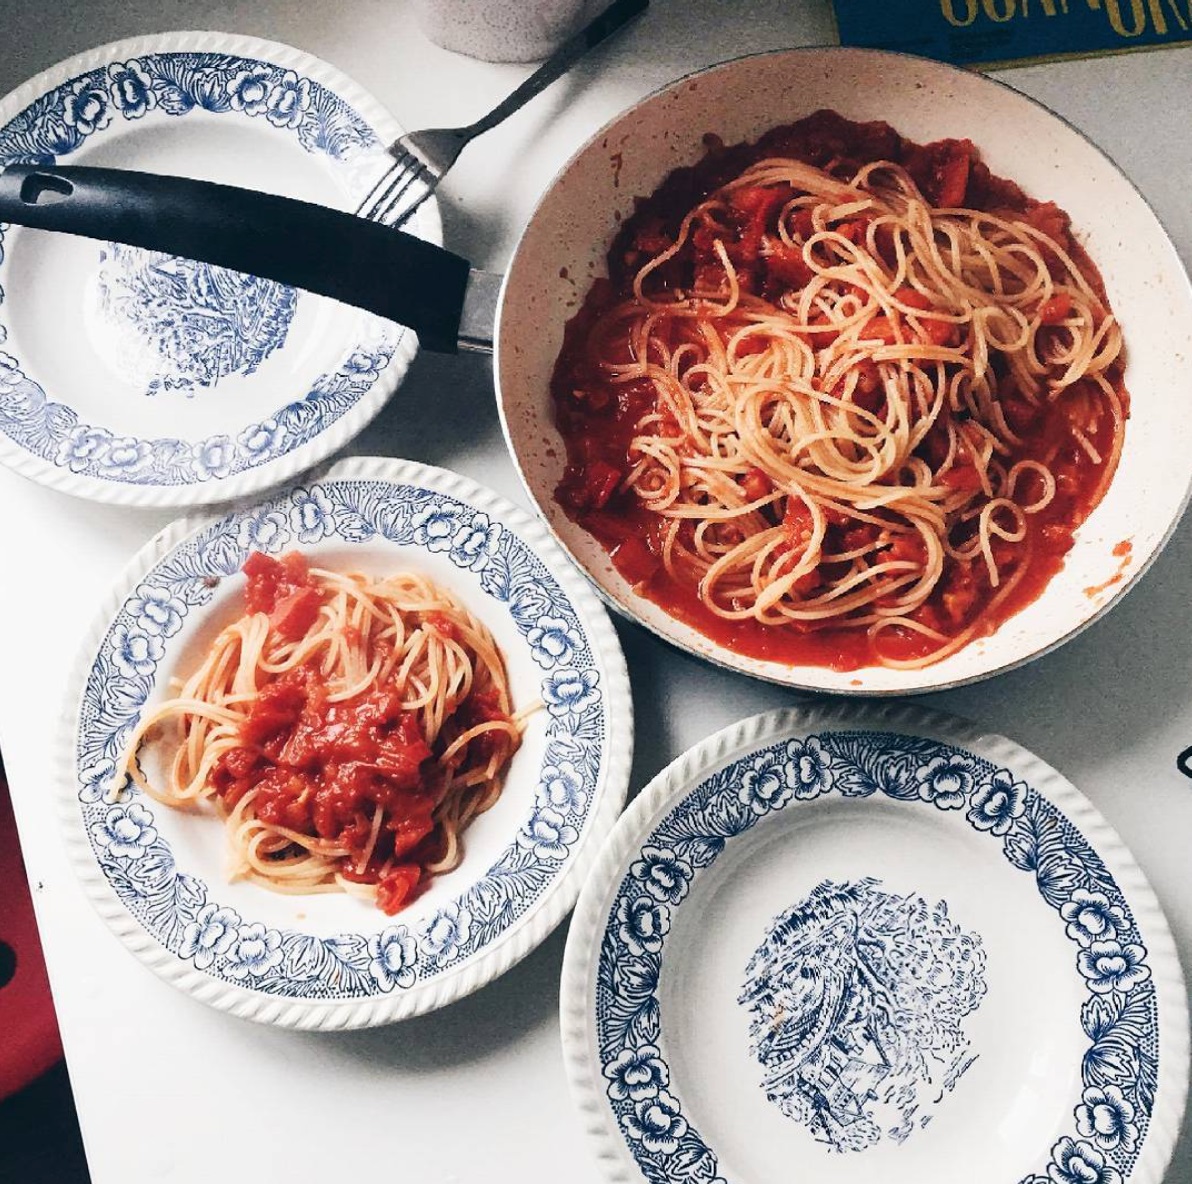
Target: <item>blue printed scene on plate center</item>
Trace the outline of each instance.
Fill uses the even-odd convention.
[[[111,243],[100,247],[64,236],[0,226],[0,442],[21,464],[62,480],[166,489],[201,485],[264,469],[304,447],[325,456],[334,424],[365,407],[374,412],[413,346],[409,333],[390,322],[241,273]],[[154,52],[99,67],[46,91],[0,128],[0,163],[102,165],[166,173],[189,172],[250,187],[294,189],[292,195],[327,204],[347,203],[383,163],[382,144],[365,119],[326,82],[274,63],[217,52]],[[223,399],[201,397],[218,389]],[[60,348],[67,333],[74,347]]]
[[[130,386],[152,396],[160,391],[181,391],[192,396],[200,388],[215,388],[227,375],[252,375],[267,358],[285,345],[299,298],[296,290],[273,281],[195,261],[109,242],[100,253],[95,288],[95,344],[114,368],[127,374]]]
[[[707,778],[668,809],[632,854],[609,908],[595,972],[595,1033],[601,1088],[620,1141],[646,1179],[745,1179],[732,1149],[719,1146],[744,1128],[724,1117],[724,1107],[745,1106],[754,1139],[781,1137],[745,1094],[788,1125],[785,1160],[844,1171],[882,1152],[886,1167],[937,1137],[943,1119],[973,1149],[972,1100],[961,1097],[988,1056],[994,1065],[977,1089],[1000,1082],[1017,1097],[1024,1081],[1057,1049],[1062,1061],[1047,1069],[1029,1120],[1039,1145],[1020,1147],[1018,1117],[1007,1116],[1012,1143],[1001,1150],[1007,1184],[1124,1184],[1147,1138],[1158,1082],[1159,1015],[1147,949],[1127,900],[1100,856],[1064,814],[1014,770],[947,743],[896,734],[841,731],[787,739],[747,754]],[[939,861],[926,859],[951,832],[959,845],[953,875],[965,905],[902,875],[914,864],[899,863],[900,876],[822,875],[799,894],[765,902],[767,877],[792,850],[773,836],[800,833],[796,863],[809,859],[806,831],[773,828],[818,812],[821,820],[877,811],[870,854],[881,853],[925,821],[922,876]],[[1058,1035],[1050,1051],[1032,1047],[1033,1035],[1007,1031],[1028,988]],[[1029,939],[998,903],[1021,891],[1034,910]],[[749,952],[731,967],[732,995],[720,997],[718,957],[747,939]],[[981,1120],[979,1141],[999,1146],[998,1124]],[[984,1152],[981,1179],[1003,1179]],[[1003,1104],[982,1093],[983,1114]],[[1046,945],[1033,960],[1020,943]]]
[[[837,884],[825,880],[804,900],[778,915],[749,963],[739,1002],[751,1012],[751,1048],[764,1071],[762,1084],[768,1099],[835,1151],[861,1151],[886,1138],[899,1143],[931,1120],[931,1114],[976,1059],[962,1023],[986,995],[982,938],[964,930],[949,917],[946,901],[931,905],[922,897],[881,891],[876,880]]]

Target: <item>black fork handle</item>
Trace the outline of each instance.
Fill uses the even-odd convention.
[[[425,349],[455,353],[470,265],[462,258],[404,232],[316,204],[210,182],[120,170],[83,167],[12,165],[0,172],[0,221],[116,242],[193,259],[285,283],[359,307],[414,329]]]

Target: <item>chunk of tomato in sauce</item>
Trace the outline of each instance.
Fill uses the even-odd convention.
[[[787,291],[801,290],[810,282],[814,274],[805,259],[801,248],[781,245],[771,249],[763,258],[765,269],[767,294],[772,296]]]
[[[298,552],[287,552],[279,560],[255,550],[248,557],[242,567],[247,583],[245,595],[247,612],[272,614],[279,601],[300,590],[315,587],[306,558]]]
[[[307,676],[304,670],[299,669],[287,672],[260,690],[247,715],[240,725],[240,739],[243,745],[276,755],[275,746],[277,751],[306,710],[308,701]]]
[[[870,319],[860,332],[861,339],[878,342],[884,344],[895,344],[899,342],[899,319],[896,314],[891,315],[879,314]]]
[[[974,144],[967,140],[947,139],[921,146],[913,146],[907,155],[904,165],[928,201],[937,208],[952,208],[964,205],[975,152]]]
[[[943,611],[951,623],[955,626],[962,624],[971,612],[977,601],[978,589],[971,565],[967,563],[954,562],[943,580],[943,590],[940,597]]]
[[[404,864],[391,868],[379,881],[377,887],[377,904],[385,914],[390,916],[394,915],[412,900],[422,878],[422,870],[418,865]]]
[[[794,196],[794,191],[787,185],[738,188],[728,195],[728,200],[741,225],[738,241],[734,250],[730,251],[730,257],[745,262],[751,262],[758,258],[763,238],[768,231],[776,230],[777,211]]]
[[[791,217],[790,225],[793,232],[804,241],[812,236],[815,231],[813,215],[810,209],[803,207],[795,211]]]
[[[958,339],[958,328],[955,324],[930,314],[936,311],[936,307],[927,295],[909,287],[902,287],[893,294],[903,305],[928,315],[916,316],[920,339],[928,344],[947,346],[955,345]]]
[[[872,548],[877,541],[880,534],[880,528],[874,523],[859,523],[849,526],[841,532],[841,546],[846,553],[859,552],[863,551],[867,548]]]
[[[1072,302],[1070,293],[1061,291],[1055,294],[1041,305],[1039,314],[1041,324],[1050,326],[1060,324],[1071,314]]]
[[[393,837],[392,851],[394,858],[401,858],[412,852],[436,827],[433,817],[434,801],[430,794],[404,795],[399,802],[394,804],[391,815],[390,828]]]
[[[867,238],[869,219],[856,218],[837,225],[834,229],[849,241],[855,244],[864,244]]]
[[[1065,247],[1069,245],[1068,232],[1070,221],[1068,214],[1051,201],[1036,204],[1020,216],[1021,220]]]
[[[919,566],[925,565],[927,558],[926,546],[920,534],[898,534],[880,557],[883,561],[888,560],[893,560],[912,563]]]
[[[885,401],[885,395],[878,366],[870,358],[863,358],[853,368],[856,378],[852,399],[853,404],[871,412],[877,412]],[[843,381],[835,392],[838,397],[844,393]]]
[[[1031,206],[1024,213],[1017,215],[1018,220],[1034,228],[1055,242],[1062,250],[1071,252],[1073,246],[1070,234],[1070,220],[1068,214],[1052,202],[1043,202]],[[1049,244],[1036,241],[1036,245],[1043,257],[1053,278],[1062,281],[1066,274],[1066,266]]]
[[[460,633],[457,625],[447,614],[433,610],[421,613],[421,621],[441,638],[448,641],[460,642]]]
[[[782,526],[792,550],[802,553],[810,544],[814,531],[814,518],[811,510],[801,497],[789,496],[787,501],[782,520]]]
[[[241,570],[248,580],[245,592],[246,609],[250,613],[271,612],[275,604],[278,586],[283,574],[283,569],[277,560],[258,551],[253,551],[244,562]]]
[[[958,463],[951,467],[939,477],[940,482],[949,489],[964,491],[975,491],[982,488],[981,476],[973,465],[966,463]]]
[[[456,717],[460,734],[486,723],[495,722],[508,722],[511,717],[502,707],[497,693],[493,688],[485,691],[473,690],[459,707]],[[467,744],[467,755],[470,760],[488,761],[508,744],[508,737],[503,731],[489,730],[473,737]]]
[[[270,628],[277,637],[287,641],[296,641],[308,632],[318,618],[323,599],[321,591],[313,586],[294,589],[278,599],[269,617]]]
[[[787,184],[778,186],[757,186],[736,188],[729,195],[729,201],[734,210],[753,219],[769,220],[793,195],[793,191]]]
[[[313,825],[311,811],[314,787],[304,775],[283,768],[273,767],[264,772],[253,785],[257,795],[253,803],[254,812],[262,821],[270,825],[283,827],[301,833],[310,833]]]
[[[755,467],[748,467],[740,482],[743,492],[747,500],[751,502],[760,500],[771,495],[775,491],[772,481],[764,471]]]
[[[616,545],[610,554],[614,566],[627,582],[635,586],[648,582],[660,569],[661,561],[641,539],[631,536]]]
[[[606,506],[616,491],[623,477],[621,471],[604,460],[596,459],[588,463],[584,472],[581,492],[584,508],[591,509],[601,509]]]

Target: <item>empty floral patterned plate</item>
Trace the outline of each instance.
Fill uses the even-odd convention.
[[[1151,890],[1118,837],[1072,785],[1019,746],[955,720],[915,709],[842,707],[761,715],[708,739],[671,765],[632,804],[607,843],[576,907],[564,963],[562,1009],[565,1051],[573,1090],[611,1181],[687,1181],[950,1184],[1157,1184],[1170,1158],[1186,1095],[1189,1041],[1187,1003],[1172,938]]]
[[[77,495],[123,504],[186,505],[226,500],[288,479],[343,445],[375,415],[403,377],[417,347],[413,333],[367,313],[275,282],[125,246],[0,224],[0,459],[27,476]],[[221,33],[176,33],[118,42],[78,56],[34,78],[0,102],[0,164],[53,162],[121,167],[230,183],[352,210],[391,161],[383,150],[401,131],[374,99],[329,65],[287,46]],[[426,203],[408,228],[438,242],[440,225],[433,203]]]
[[[89,895],[111,927],[138,956],[172,984],[214,1006],[259,1021],[306,1028],[367,1027],[431,1010],[484,985],[533,949],[566,914],[624,802],[632,753],[631,703],[624,660],[607,614],[540,524],[496,495],[447,471],[391,460],[357,458],[261,504],[204,523],[180,522],[168,528],[136,558],[95,620],[70,683],[64,731],[61,808],[69,853]],[[498,801],[464,831],[464,860],[393,918],[363,900],[339,894],[280,895],[251,883],[227,883],[225,825],[212,814],[175,811],[115,782],[115,769],[142,711],[171,693],[169,679],[192,670],[215,633],[243,612],[241,565],[252,549],[277,554],[294,549],[344,571],[422,573],[449,590],[487,625],[504,656],[515,710],[533,710]]]

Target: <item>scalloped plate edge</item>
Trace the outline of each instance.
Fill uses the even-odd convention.
[[[632,761],[633,717],[629,678],[621,646],[606,610],[537,520],[493,491],[449,470],[402,460],[366,457],[344,460],[311,477],[314,481],[375,480],[418,485],[455,497],[499,517],[542,559],[579,611],[607,673],[609,751],[594,810],[565,869],[522,919],[474,959],[402,994],[348,1001],[293,1000],[266,995],[209,977],[163,948],[126,909],[95,862],[85,831],[79,826],[75,761],[79,700],[97,648],[126,598],[142,577],[178,544],[223,515],[211,514],[179,519],[162,529],[138,552],[110,588],[80,643],[60,711],[63,742],[52,763],[56,813],[69,860],[88,900],[123,944],[162,979],[209,1006],[255,1022],[308,1030],[338,1030],[378,1026],[433,1011],[471,993],[505,973],[540,944],[570,911],[625,803]]]
[[[719,731],[687,750],[651,780],[620,818],[603,847],[576,904],[565,949],[560,988],[560,1019],[565,1069],[574,1102],[603,1176],[614,1184],[636,1184],[643,1178],[620,1133],[612,1124],[596,1066],[589,1055],[593,1010],[592,984],[611,894],[631,855],[660,820],[707,775],[765,743],[817,729],[859,729],[907,732],[963,747],[992,762],[1013,766],[1076,827],[1104,862],[1128,902],[1146,942],[1155,985],[1162,1045],[1156,1099],[1143,1152],[1124,1184],[1162,1184],[1182,1123],[1189,1085],[1190,1051],[1189,1006],[1185,981],[1172,933],[1155,893],[1125,843],[1088,798],[1054,768],[1018,743],[959,717],[906,704],[840,704],[775,710],[754,716]]]
[[[0,434],[0,462],[24,477],[67,494],[107,504],[187,508],[221,503],[277,487],[334,453],[363,430],[398,389],[418,351],[417,335],[408,329],[399,335],[393,356],[369,391],[322,433],[290,452],[228,478],[182,486],[125,485],[79,474],[44,461]],[[213,31],[174,31],[113,41],[91,49],[51,66],[0,98],[0,127],[4,126],[40,95],[102,65],[146,54],[176,52],[219,53],[256,58],[302,72],[340,96],[373,129],[382,145],[391,144],[404,130],[395,118],[371,93],[330,63],[295,47],[268,39]],[[424,205],[426,238],[438,246],[442,244],[442,224],[434,194]]]

